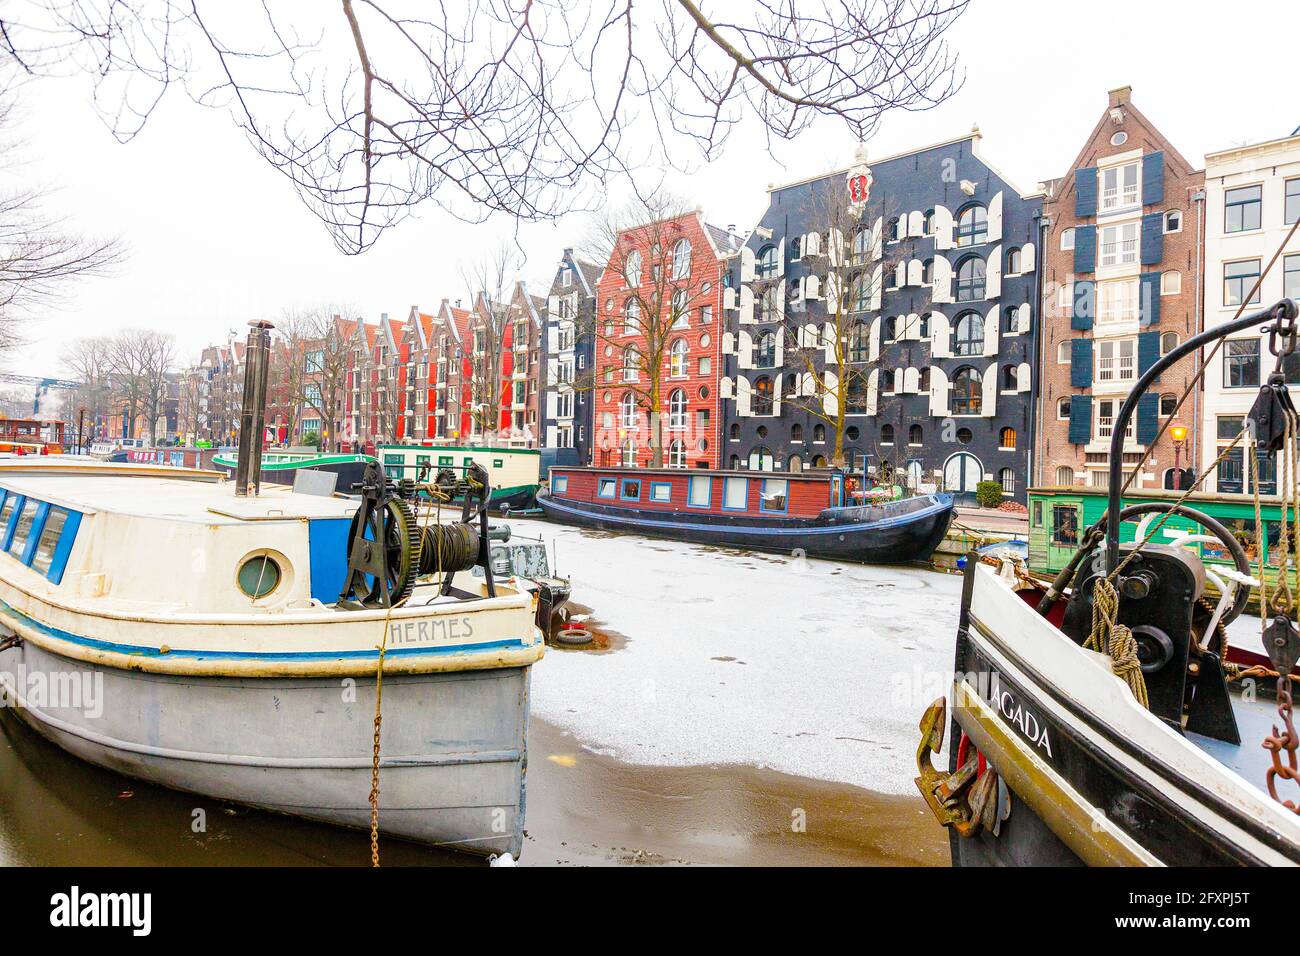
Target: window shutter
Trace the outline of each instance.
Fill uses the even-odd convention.
[[[1142,219],[1141,231],[1140,260],[1143,265],[1152,265],[1160,263],[1163,257],[1163,213],[1157,212],[1144,215]]]
[[[953,248],[953,237],[954,221],[951,213],[945,206],[937,205],[934,211],[934,241],[936,250],[945,250]]]
[[[952,265],[945,256],[936,256],[933,263],[932,286],[931,302],[936,303],[949,303],[953,302],[952,291]]]
[[[1159,342],[1160,334],[1157,330],[1138,333],[1138,353],[1139,375],[1145,374],[1159,359]]]
[[[999,338],[1001,319],[999,306],[995,304],[986,315],[984,322],[984,347],[981,354],[985,357],[990,357],[998,354]]]
[[[1158,395],[1149,393],[1139,397],[1137,411],[1136,439],[1138,444],[1146,446],[1150,444],[1155,440],[1158,430]]]
[[[991,252],[986,264],[986,287],[985,300],[995,299],[1001,296],[1002,256],[1002,246],[997,244]]]
[[[749,286],[745,285],[740,288],[739,293],[740,304],[739,309],[738,322],[746,324],[753,324],[755,320],[754,317],[754,296],[753,291]]]
[[[1025,334],[1031,331],[1031,307],[1029,303],[1026,303],[1017,310],[1017,334]]]
[[[871,236],[871,257],[872,261],[881,259],[883,254],[883,218],[877,217],[872,227]]]
[[[1142,162],[1142,205],[1151,205],[1163,202],[1164,196],[1164,154],[1160,151],[1144,155]]]
[[[1093,368],[1093,340],[1085,338],[1072,339],[1071,346],[1071,386],[1080,387],[1086,388],[1092,386]]]
[[[1075,227],[1074,272],[1081,274],[1094,273],[1096,269],[1097,247],[1096,227],[1091,225]]]
[[[998,365],[996,360],[985,369],[981,385],[982,392],[981,401],[981,417],[993,417],[996,412],[996,402],[999,385],[999,370]]]
[[[1092,396],[1082,395],[1071,396],[1068,439],[1071,444],[1085,445],[1089,442],[1091,435],[1092,411]]]
[[[947,417],[949,413],[949,384],[946,376],[942,368],[935,366],[930,369],[930,415],[938,417]]]
[[[920,259],[913,259],[908,262],[907,267],[907,280],[906,284],[909,286],[922,286],[923,264]]]
[[[931,315],[930,330],[931,354],[933,358],[944,358],[951,357],[951,328],[947,317],[939,311],[933,311]]]
[[[871,370],[868,376],[866,390],[866,414],[871,415],[877,415],[877,410],[879,387],[879,369],[876,368]]]
[[[1028,362],[1020,363],[1017,369],[1017,392],[1030,392],[1032,371]]]
[[[1075,175],[1075,184],[1076,196],[1075,215],[1079,217],[1090,217],[1096,215],[1098,182],[1097,171],[1095,167],[1076,168]]]
[[[881,318],[878,316],[871,321],[868,333],[869,343],[869,361],[874,362],[879,359],[881,344]]]
[[[736,353],[738,357],[738,369],[753,369],[753,339],[746,330],[739,330],[736,346]]]
[[[913,211],[909,213],[907,218],[909,235],[913,237],[922,237],[924,234],[924,216],[922,212],[918,211]]]
[[[882,265],[877,265],[873,271],[871,278],[871,293],[869,306],[871,310],[879,310],[881,307],[881,301],[883,282],[883,269]]]
[[[742,247],[740,254],[741,273],[739,278],[743,283],[755,280],[755,256],[753,250],[748,247]]]
[[[823,371],[823,411],[829,415],[836,415],[838,410],[837,392],[838,388],[838,379],[834,372],[828,369]]]
[[[987,211],[987,219],[988,241],[995,242],[1000,241],[1003,236],[1003,195],[1000,190],[990,202]]]
[[[1021,274],[1029,274],[1034,272],[1036,268],[1036,262],[1035,245],[1031,243],[1027,243],[1021,247]]]
[[[1159,273],[1145,273],[1140,276],[1139,297],[1139,325],[1143,328],[1155,325],[1159,322],[1160,314],[1160,281],[1161,277]]]
[[[777,260],[777,276],[782,277],[785,275],[785,239],[783,236],[778,243]]]
[[[1095,306],[1095,282],[1087,280],[1073,282],[1071,328],[1077,330],[1090,330],[1093,325],[1093,317]]]

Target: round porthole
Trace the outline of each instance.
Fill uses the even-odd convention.
[[[1110,141],[1113,146],[1120,146],[1126,144],[1129,135],[1123,131],[1118,131],[1113,134]]]
[[[252,599],[262,598],[273,592],[279,584],[282,576],[279,564],[269,555],[261,554],[248,559],[240,566],[237,576],[237,582],[242,592]]]

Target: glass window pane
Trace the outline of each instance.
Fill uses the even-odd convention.
[[[15,532],[7,552],[16,557],[21,557],[31,530],[36,508],[38,503],[32,499],[27,499],[23,502],[22,509],[18,515]]]
[[[43,574],[48,575],[54,554],[67,517],[67,512],[58,508],[50,508],[38,541],[32,564],[33,568]]]
[[[689,504],[700,507],[709,507],[710,501],[711,478],[706,477],[692,477],[690,481],[689,498]]]
[[[726,478],[724,506],[729,509],[743,510],[747,503],[747,479],[739,478]]]

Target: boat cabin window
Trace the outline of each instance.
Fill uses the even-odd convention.
[[[453,456],[448,455],[438,456],[438,467],[452,467],[454,462]]]
[[[747,510],[748,479],[728,477],[725,481],[723,506],[724,510]]]
[[[650,489],[650,500],[657,502],[667,502],[671,501],[671,495],[672,487],[671,483],[665,482],[656,482],[651,484]]]
[[[0,533],[6,536],[4,543],[7,554],[30,566],[56,584],[60,584],[80,523],[80,513],[0,490],[5,497],[0,509]]]
[[[22,558],[32,527],[38,502],[32,499],[22,499],[17,506],[17,516],[7,549],[8,553],[16,557]]]
[[[787,511],[787,501],[788,481],[784,479],[763,479],[761,487],[760,510],[764,512],[776,512],[783,513]]]
[[[708,476],[694,476],[690,478],[687,504],[692,507],[707,508],[711,506],[711,492],[712,478]]]
[[[615,478],[600,478],[598,484],[598,497],[607,498],[614,498],[617,484]]]
[[[641,483],[640,479],[623,479],[621,485],[620,497],[625,500],[640,500],[640,495]]]
[[[50,507],[38,539],[31,566],[40,573],[48,577],[63,530],[67,522],[68,514],[65,509]]]
[[[559,475],[551,479],[551,489],[553,494],[562,494],[567,492],[568,479],[568,475]]]
[[[387,477],[394,479],[400,479],[403,473],[404,457],[402,454],[386,454],[384,457],[384,469]]]
[[[1043,503],[1040,499],[1033,502],[1032,522],[1035,527],[1041,526],[1043,522]]]
[[[1071,505],[1060,505],[1053,507],[1052,539],[1055,544],[1071,546],[1078,546],[1078,507]]]

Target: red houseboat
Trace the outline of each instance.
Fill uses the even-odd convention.
[[[22,454],[57,454],[64,450],[66,422],[55,420],[46,421],[22,419],[0,418],[0,452],[12,452]]]
[[[795,473],[553,466],[549,473],[549,489],[538,493],[537,502],[549,519],[604,530],[656,535],[687,541],[788,553],[801,549],[805,554],[876,563],[896,563],[927,558],[943,538],[953,514],[952,495],[938,494],[874,502],[872,493],[855,493],[855,478],[837,470]]]

